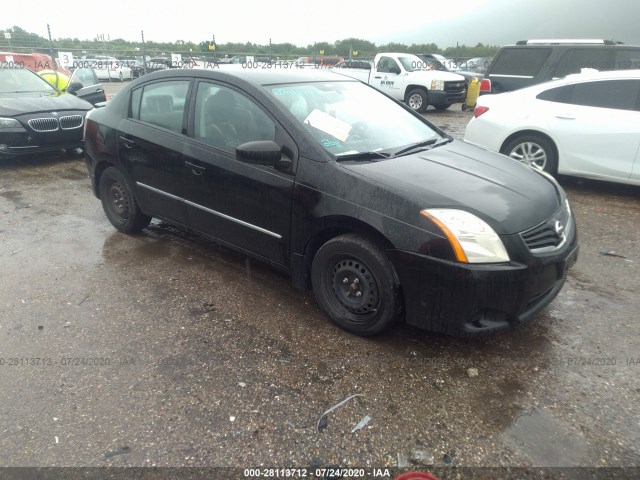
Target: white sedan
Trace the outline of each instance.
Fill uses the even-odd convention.
[[[474,111],[474,117],[466,127],[465,141],[499,152],[553,174],[563,174],[631,184],[640,185],[640,70],[601,72],[591,70],[546,83],[503,94],[480,96]]]
[[[132,69],[127,66],[127,61],[119,60],[115,58],[109,58],[105,59],[91,60],[89,65],[93,67],[99,80],[118,80],[120,81],[133,79]]]

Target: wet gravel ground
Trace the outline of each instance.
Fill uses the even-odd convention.
[[[538,478],[536,471],[505,470],[506,467],[628,467],[615,471],[616,478],[640,478],[640,188],[562,178],[577,218],[582,249],[563,291],[550,307],[524,326],[486,338],[460,339],[427,333],[401,325],[371,340],[350,335],[333,326],[319,310],[311,294],[294,290],[289,279],[254,261],[156,221],[141,234],[132,236],[115,232],[92,193],[82,157],[45,156],[0,163],[0,466],[408,467],[436,471],[442,478]],[[456,106],[445,112],[427,111],[426,117],[459,139],[471,115]],[[608,478],[614,471],[600,470],[593,477],[583,470],[541,473],[545,478]],[[351,395],[359,394],[327,415],[318,433],[318,422],[323,412]],[[456,470],[454,467],[502,467],[500,470]],[[372,417],[365,427],[351,431],[366,416]]]

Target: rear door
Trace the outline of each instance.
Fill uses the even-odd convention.
[[[186,136],[186,113],[192,79],[181,77],[147,83],[132,91],[128,118],[122,120],[118,140],[118,154],[122,163],[135,183],[136,197],[143,211],[152,215],[186,225],[186,212],[183,200],[185,172],[182,155],[190,139]]]

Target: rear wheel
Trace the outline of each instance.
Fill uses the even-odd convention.
[[[109,220],[115,228],[124,233],[133,233],[138,232],[150,224],[151,217],[141,212],[134,198],[132,189],[127,179],[124,174],[114,167],[107,167],[100,177],[99,188],[101,201],[106,215]]]
[[[530,166],[534,167],[554,175],[557,173],[557,158],[552,142],[543,136],[532,134],[523,134],[511,140],[503,146],[502,153]]]
[[[419,113],[423,113],[427,109],[428,105],[428,101],[427,92],[421,89],[412,89],[408,94],[406,100],[406,104],[413,110]]]
[[[328,241],[317,252],[312,264],[312,284],[315,297],[320,306],[335,324],[347,331],[362,336],[370,336],[380,333],[399,318],[402,302],[399,283],[393,267],[385,253],[371,241],[354,234],[345,234]]]

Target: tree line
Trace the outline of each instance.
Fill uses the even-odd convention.
[[[71,51],[77,57],[85,55],[138,56],[145,54],[152,56],[174,53],[190,54],[195,56],[220,57],[235,55],[268,55],[281,58],[292,58],[315,55],[367,58],[373,58],[377,52],[430,53],[438,53],[450,58],[464,58],[493,56],[501,46],[477,44],[473,46],[461,45],[441,48],[435,43],[410,44],[392,43],[378,45],[368,40],[353,38],[344,39],[333,42],[319,42],[305,46],[298,46],[292,43],[278,43],[268,44],[228,42],[216,44],[211,40],[205,40],[198,43],[180,40],[173,42],[164,42],[144,41],[134,42],[122,39],[112,39],[104,38],[83,41],[77,38],[58,38],[52,41],[54,51]],[[26,31],[18,26],[3,30],[11,32],[11,40],[0,34],[0,50],[21,53],[40,52],[49,54],[50,44],[47,38]]]

